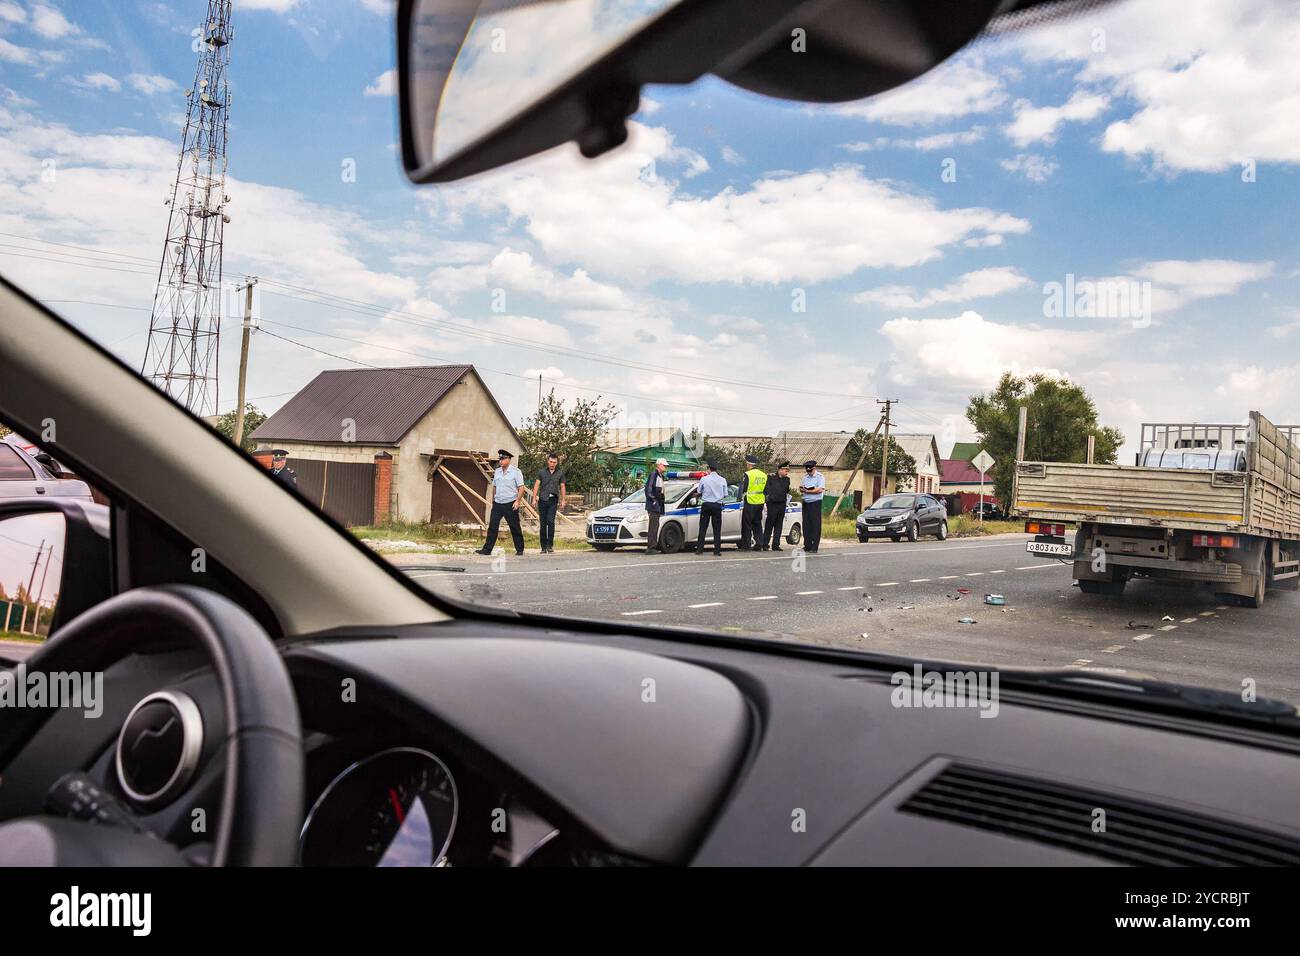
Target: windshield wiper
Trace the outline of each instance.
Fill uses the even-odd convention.
[[[1127,678],[1107,675],[1062,671],[1031,673],[1002,671],[999,676],[1004,685],[1024,689],[1040,689],[1095,700],[1102,700],[1132,707],[1136,703],[1148,708],[1204,716],[1210,713],[1231,720],[1282,728],[1300,729],[1300,714],[1294,704],[1268,697],[1245,702],[1239,693],[1199,687],[1190,687],[1164,681]]]

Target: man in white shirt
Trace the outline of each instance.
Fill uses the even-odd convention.
[[[699,528],[695,553],[700,556],[703,552],[707,526],[711,523],[713,527],[714,555],[721,555],[721,531],[723,503],[729,492],[728,481],[716,471],[717,467],[713,459],[707,462],[708,472],[697,484],[700,494],[700,515]]]
[[[520,470],[512,464],[512,453],[502,448],[498,453],[499,463],[492,476],[493,500],[487,537],[484,547],[475,553],[490,555],[496,543],[501,519],[506,519],[515,548],[516,557],[524,554],[524,539],[520,523],[519,509],[526,490],[523,476]]]

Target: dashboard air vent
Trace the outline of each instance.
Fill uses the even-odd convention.
[[[1287,836],[1145,801],[999,771],[954,764],[943,770],[901,804],[898,810],[1135,865],[1160,866],[1263,866],[1300,864],[1300,842]],[[1095,810],[1105,810],[1105,832],[1093,832]]]

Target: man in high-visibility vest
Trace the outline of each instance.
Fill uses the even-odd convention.
[[[758,458],[753,455],[748,455],[744,458],[748,467],[742,478],[739,488],[739,494],[743,502],[740,550],[760,550],[763,536],[762,518],[767,480],[767,473],[758,467]]]

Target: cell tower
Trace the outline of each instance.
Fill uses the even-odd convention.
[[[230,198],[225,192],[228,108],[230,100],[227,76],[230,56],[232,0],[207,0],[207,20],[194,34],[198,59],[193,87],[186,91],[187,109],[175,182],[167,204],[171,209],[155,292],[142,374],[196,415],[209,415],[217,412],[220,322],[222,315],[222,274],[223,226],[230,221],[224,210]]]

